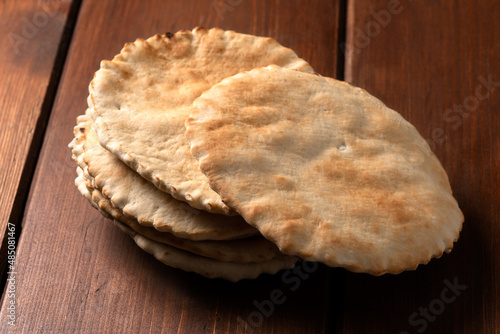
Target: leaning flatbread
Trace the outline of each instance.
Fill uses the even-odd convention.
[[[93,180],[92,186],[98,189],[110,200],[112,204],[126,215],[136,220],[144,226],[155,227],[158,231],[169,232],[178,237],[193,240],[223,240],[243,238],[259,234],[257,230],[248,224],[239,216],[230,217],[193,209],[185,203],[177,200],[168,194],[161,191],[145,180],[100,145],[92,126],[92,119],[87,115],[82,115],[77,118],[77,125],[74,129],[75,139],[68,145],[72,148],[73,158],[77,163]]]
[[[146,40],[140,39],[126,45],[112,61],[103,61],[90,85],[89,105],[100,143],[142,176],[164,191],[198,209],[230,215],[235,213],[222,202],[219,196],[209,188],[206,178],[199,169],[197,161],[190,153],[188,144],[184,136],[184,121],[189,116],[193,100],[220,80],[240,72],[272,64],[305,71],[312,71],[311,67],[291,50],[280,45],[273,39],[241,34],[216,28],[212,29],[197,28],[192,31],[181,31],[175,34],[156,35]]]
[[[157,259],[166,265],[186,271],[197,273],[208,278],[221,278],[235,282],[244,279],[254,279],[263,273],[274,274],[280,270],[293,268],[298,259],[294,257],[285,257],[277,258],[262,262],[254,263],[240,263],[219,261],[190,253],[152,240],[136,232],[128,226],[116,221],[115,224],[124,232],[133,238],[137,245],[145,251],[151,254]]]
[[[199,159],[200,167],[224,202],[238,211],[248,223],[258,228],[264,236],[277,244],[282,252],[313,261],[319,261],[331,266],[341,266],[353,271],[377,275],[414,269],[420,264],[451,250],[462,226],[463,216],[453,196],[446,173],[426,142],[412,125],[364,90],[336,80],[272,66],[233,76],[216,85],[195,101],[197,110],[186,123],[192,153]]]

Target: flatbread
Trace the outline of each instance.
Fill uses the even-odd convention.
[[[194,254],[222,261],[236,262],[240,263],[261,262],[273,259],[273,258],[288,257],[280,252],[277,246],[261,236],[257,236],[243,239],[215,241],[210,240],[200,241],[194,241],[186,239],[177,238],[171,234],[166,232],[160,232],[152,228],[143,226],[132,220],[129,219],[125,221],[120,221],[125,223],[136,232],[154,241],[188,251]]]
[[[92,119],[87,115],[82,115],[77,118],[77,125],[74,129],[75,138],[69,145],[73,153],[73,158],[81,168],[89,174],[93,180],[92,186],[98,189],[111,201],[112,205],[120,210],[126,215],[136,220],[142,225],[155,228],[160,231],[169,232],[178,237],[193,240],[223,240],[236,239],[259,235],[258,231],[246,223],[242,217],[238,216],[230,217],[193,209],[184,202],[176,200],[168,194],[159,190],[128,167],[111,153],[101,146],[92,127]]]
[[[89,107],[101,145],[112,152],[129,166],[160,189],[198,209],[229,215],[235,214],[232,210],[222,203],[218,195],[209,188],[206,178],[199,170],[197,161],[190,153],[188,144],[184,136],[184,123],[190,112],[193,100],[214,84],[231,75],[257,67],[275,64],[299,70],[312,72],[312,68],[291,50],[280,45],[273,39],[241,34],[216,28],[212,29],[196,28],[192,31],[181,31],[175,34],[156,35],[146,40],[140,39],[126,45],[112,61],[103,61],[90,85]]]
[[[360,88],[333,79],[272,66],[233,76],[214,86],[194,102],[197,109],[186,123],[192,153],[199,159],[200,168],[208,177],[210,185],[226,204],[234,208],[266,237],[277,244],[282,252],[312,261],[319,261],[330,266],[341,266],[353,271],[378,275],[412,269],[451,250],[462,226],[463,216],[453,196],[446,173],[426,142],[414,127],[400,115]]]
[[[299,258],[274,253],[270,258],[266,251],[258,253],[251,249],[252,245],[258,248],[260,243],[237,241],[186,241],[182,243],[183,248],[178,248],[166,243],[152,239],[162,233],[161,240],[172,241],[164,236],[169,234],[153,230],[142,234],[132,227],[138,227],[142,232],[147,228],[135,223],[115,209],[104,198],[100,196],[98,191],[85,186],[85,180],[82,170],[77,166],[77,176],[75,184],[84,197],[107,218],[115,218],[114,223],[121,230],[133,238],[136,243],[140,248],[153,255],[164,264],[190,272],[194,272],[209,278],[222,278],[234,282],[244,279],[253,279],[263,273],[274,274],[280,270],[292,268]],[[186,251],[191,245],[196,250],[208,251],[207,255],[215,255],[215,258],[224,258],[219,260]],[[103,211],[96,203],[107,209]],[[235,251],[242,251],[239,256]],[[249,259],[258,261],[245,261]],[[258,258],[252,258],[255,254]],[[214,247],[219,248],[218,252]]]
[[[257,278],[261,273],[274,274],[283,269],[289,269],[293,268],[298,259],[295,257],[285,257],[277,258],[262,262],[254,263],[240,263],[219,261],[190,253],[152,240],[136,232],[126,225],[115,220],[115,225],[125,233],[132,237],[138,246],[145,251],[151,254],[157,259],[166,265],[186,271],[196,273],[208,278],[222,278],[234,282],[244,279],[252,279]]]
[[[242,263],[257,262],[263,262],[275,258],[288,257],[281,253],[275,245],[261,236],[257,236],[243,239],[223,241],[194,241],[186,239],[178,238],[167,232],[161,232],[151,227],[146,227],[141,225],[136,221],[126,216],[118,209],[112,206],[111,202],[98,190],[90,187],[86,187],[79,191],[90,201],[93,206],[98,208],[103,214],[115,219],[131,228],[136,232],[154,241],[187,251],[202,256],[222,261],[226,261]],[[79,168],[79,174],[78,179],[83,179],[83,171]]]

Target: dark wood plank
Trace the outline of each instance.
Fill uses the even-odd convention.
[[[389,1],[400,5],[391,8],[386,1],[349,0],[347,35],[346,80],[366,89],[396,110],[417,127],[423,137],[427,138],[448,173],[454,193],[465,215],[465,222],[460,239],[451,253],[415,271],[395,276],[372,277],[361,275],[348,274],[346,278],[344,333],[498,333],[500,329],[499,287],[500,271],[500,205],[500,158],[500,136],[497,129],[500,125],[500,24],[500,3],[495,1]],[[464,287],[454,292],[448,286],[450,281]],[[490,86],[484,84],[490,77],[495,83]]]
[[[68,0],[47,2],[43,1],[27,1],[9,0],[0,2],[0,33],[3,45],[0,51],[0,75],[2,79],[0,85],[0,246],[0,272],[3,272],[7,252],[5,235],[8,223],[16,224],[21,218],[22,209],[25,203],[29,182],[35,167],[34,162],[41,146],[39,142],[45,126],[48,112],[47,103],[55,94],[56,75],[61,72],[54,69],[54,64],[63,35],[64,28],[72,1]]]
[[[322,266],[307,277],[288,282],[279,274],[237,284],[207,279],[165,267],[136,247],[131,240],[91,208],[74,187],[75,169],[67,144],[71,141],[75,117],[85,111],[88,84],[101,59],[111,59],[126,42],[163,32],[190,29],[198,25],[209,27],[216,26],[241,32],[275,37],[281,43],[294,49],[320,72],[334,77],[336,66],[338,4],[321,1],[270,3],[266,1],[127,1],[125,6],[121,1],[85,0],[82,6],[54,107],[31,190],[18,249],[15,299],[17,332],[52,332],[209,333],[321,333],[327,329],[329,292],[327,284],[330,278],[329,271]],[[274,289],[281,289],[286,297],[285,303],[276,306],[271,317],[263,316],[261,325],[255,304],[267,300]],[[0,318],[6,320],[10,298],[4,298]],[[9,329],[7,322],[0,321],[0,333]]]

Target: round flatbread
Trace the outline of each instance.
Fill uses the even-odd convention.
[[[198,158],[201,170],[207,175],[211,186],[226,204],[234,208],[267,238],[276,243],[282,252],[309,260],[376,275],[414,269],[420,264],[451,250],[462,226],[463,216],[453,196],[446,172],[417,130],[400,115],[360,88],[332,79],[273,66],[234,75],[214,86],[195,101],[196,111],[186,123],[192,153]]]
[[[289,68],[311,72],[312,68],[291,50],[282,46],[273,39],[241,34],[216,28],[212,29],[196,28],[192,31],[181,31],[175,34],[156,35],[146,40],[140,39],[126,45],[112,61],[103,61],[89,87],[90,93],[88,102],[100,143],[143,177],[162,190],[198,209],[229,215],[235,214],[210,188],[206,179],[199,169],[197,161],[190,153],[188,144],[184,136],[184,123],[192,108],[192,102],[206,90],[226,77],[257,67],[275,64]]]
[[[142,235],[136,232],[128,226],[115,220],[115,224],[124,232],[134,239],[137,245],[145,251],[153,255],[156,259],[169,266],[189,272],[194,272],[208,278],[222,278],[234,282],[244,279],[254,279],[263,273],[274,274],[280,270],[293,268],[298,259],[295,257],[282,257],[256,263],[240,263],[219,261],[193,254],[171,246],[157,242]]]
[[[286,257],[286,255],[282,254],[275,245],[261,236],[257,236],[243,239],[234,240],[212,241],[214,240],[195,241],[186,239],[178,238],[167,232],[161,232],[153,228],[140,225],[137,221],[126,216],[118,209],[112,206],[111,202],[99,190],[85,185],[84,173],[79,166],[77,172],[78,174],[75,183],[84,197],[107,218],[113,218],[133,229],[136,232],[154,241],[187,251],[202,256],[222,261],[236,262],[240,263],[261,262],[280,257]]]
[[[98,189],[109,199],[112,205],[144,226],[153,227],[160,231],[171,233],[177,237],[193,240],[226,240],[243,238],[260,234],[255,228],[247,224],[241,216],[226,216],[193,209],[184,202],[178,201],[168,194],[159,190],[127,166],[120,160],[100,145],[92,126],[92,119],[87,115],[82,115],[77,118],[77,125],[74,129],[75,138],[69,145],[73,153],[73,158],[91,179],[93,187]]]

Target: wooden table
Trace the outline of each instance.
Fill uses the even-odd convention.
[[[3,291],[0,321],[0,333],[407,333],[500,333],[500,63],[500,1],[367,0],[330,1],[196,0],[171,1],[67,0],[54,1],[0,0],[0,32],[3,42],[0,51],[0,224],[2,285]],[[429,142],[448,173],[454,193],[466,217],[463,230],[453,252],[413,272],[375,277],[322,266],[303,279],[295,290],[278,275],[234,284],[218,280],[210,280],[161,265],[88,205],[73,184],[75,169],[68,147],[76,117],[86,109],[87,86],[102,59],[111,59],[126,42],[160,33],[189,29],[199,25],[274,37],[282,44],[292,48],[321,74],[343,79],[368,90],[413,123]],[[258,306],[276,289],[284,291],[286,302],[263,311]],[[11,255],[15,244],[15,263]]]

